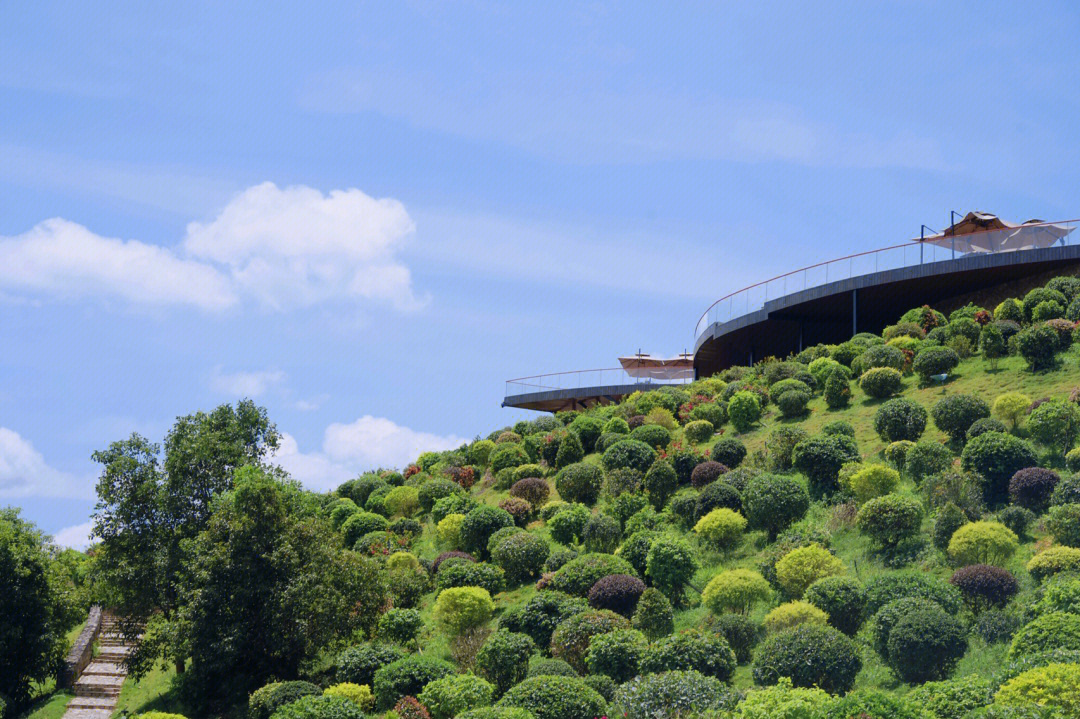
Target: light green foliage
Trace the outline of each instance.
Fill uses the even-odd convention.
[[[1071,716],[1080,715],[1080,665],[1055,663],[1043,667],[1030,670],[1011,679],[1002,686],[995,696],[995,702],[1005,706],[1028,707],[1049,707],[1063,710]]]
[[[635,629],[618,629],[591,637],[588,652],[585,659],[586,665],[591,673],[609,676],[617,683],[622,683],[637,675],[640,661],[648,647],[648,643],[643,633]]]
[[[370,686],[366,685],[359,685],[352,683],[340,683],[326,688],[323,693],[326,696],[336,696],[344,698],[354,703],[363,711],[370,711],[374,705],[374,697]]]
[[[1058,546],[1049,548],[1035,555],[1026,565],[1026,569],[1036,581],[1041,581],[1049,577],[1062,572],[1080,572],[1080,548]]]
[[[881,547],[888,549],[915,535],[920,528],[922,516],[922,507],[918,501],[906,496],[891,494],[870,500],[861,507],[856,518],[856,525],[860,531]]]
[[[831,694],[817,688],[794,688],[790,678],[785,677],[778,680],[775,686],[754,689],[748,693],[745,700],[741,702],[733,716],[738,719],[823,719],[826,715],[826,711],[836,702]]]
[[[1009,650],[1010,658],[1016,659],[1037,653],[1058,649],[1080,650],[1080,615],[1062,612],[1053,612],[1038,617],[1020,629],[1014,637]]]
[[[1002,565],[1013,555],[1018,547],[1017,535],[1000,523],[989,521],[979,521],[966,524],[955,531],[950,540],[947,551],[951,560],[957,565],[984,564]]]
[[[732,397],[728,406],[728,414],[732,424],[738,432],[745,432],[751,429],[759,420],[761,416],[761,408],[759,399],[755,393],[747,391],[738,391]]]
[[[488,591],[479,587],[456,587],[443,590],[436,600],[433,611],[434,618],[450,633],[459,634],[469,629],[483,625],[489,620],[494,609],[494,604]]]
[[[449,549],[461,549],[461,527],[465,518],[465,514],[450,514],[438,522],[436,529],[437,538],[440,544]]]
[[[730,569],[722,572],[713,577],[705,587],[702,594],[702,603],[712,612],[719,615],[725,612],[747,613],[754,603],[768,599],[772,593],[769,583],[757,572],[747,569]]]
[[[844,573],[844,565],[841,560],[817,543],[813,543],[808,546],[796,549],[783,556],[775,566],[777,579],[789,596],[800,599],[808,587],[819,579]]]
[[[1008,392],[997,396],[992,407],[992,416],[1011,425],[1014,430],[1026,415],[1032,402],[1031,398],[1023,393],[1015,392]]]
[[[662,536],[651,544],[647,557],[646,574],[654,586],[674,600],[679,598],[686,583],[690,581],[699,566],[694,552],[686,541],[678,537]]]
[[[1058,399],[1043,403],[1033,410],[1027,420],[1026,426],[1033,437],[1041,443],[1063,455],[1072,448],[1080,431],[1080,408],[1074,403]]]
[[[891,367],[876,367],[868,370],[859,377],[859,386],[868,396],[876,398],[887,398],[899,392],[902,387],[902,376],[899,370]]]
[[[435,680],[427,684],[417,698],[428,710],[433,719],[450,719],[467,710],[492,705],[494,688],[490,683],[481,678],[471,674],[455,674]]]
[[[891,493],[898,485],[900,481],[900,475],[896,470],[879,464],[871,464],[852,475],[849,481],[850,488],[859,504],[863,504],[873,498]]]
[[[823,625],[827,623],[828,617],[825,612],[810,603],[800,600],[782,604],[771,610],[765,617],[763,622],[766,630],[770,634],[795,627],[804,623],[819,624]]]
[[[725,550],[733,548],[740,542],[747,523],[746,519],[739,513],[727,508],[719,508],[711,511],[700,519],[694,527],[695,533],[710,545],[718,549]]]

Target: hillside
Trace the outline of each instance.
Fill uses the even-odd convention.
[[[146,625],[145,651],[120,697],[119,711],[284,719],[376,716],[391,719],[591,719],[595,717],[918,717],[922,719],[1077,716],[1080,709],[1080,454],[1080,349],[1072,336],[1080,310],[1080,279],[1060,278],[990,309],[967,304],[946,316],[925,306],[910,310],[880,336],[861,334],[840,345],[812,347],[786,361],[773,358],[686,385],[632,395],[620,404],[520,421],[450,452],[424,454],[404,470],[361,475],[326,496],[303,491],[265,461],[276,430],[253,404],[181,418],[167,440],[161,476],[152,449],[132,438],[103,453],[103,486],[115,486],[100,517],[112,517],[97,557],[99,591]],[[129,487],[205,487],[207,478],[224,477],[211,504],[190,504]],[[128,537],[144,528],[161,496],[158,548],[129,552]],[[170,578],[151,603],[146,576]]]

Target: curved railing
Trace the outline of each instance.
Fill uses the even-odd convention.
[[[935,241],[948,242],[949,246],[939,246],[921,238],[882,248],[854,254],[804,267],[743,288],[720,298],[706,310],[696,324],[694,335],[696,341],[711,325],[724,323],[762,309],[771,300],[793,293],[839,281],[877,272],[948,260],[975,254],[998,254],[1023,250],[1009,247],[1007,240],[1014,243],[1026,234],[1033,238],[1053,227],[1074,229],[1080,219],[1053,222],[1033,223],[1005,229],[984,231]],[[1067,234],[1053,244],[1069,244]],[[981,246],[976,250],[965,252],[973,243]]]
[[[686,370],[685,376],[673,379],[665,379],[635,376],[620,367],[604,369],[584,370],[555,373],[513,379],[505,381],[505,397],[509,398],[523,395],[550,391],[602,387],[637,385],[657,385],[684,384],[693,381],[693,369]]]

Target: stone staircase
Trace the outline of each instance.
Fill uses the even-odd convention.
[[[109,719],[115,709],[126,674],[126,669],[123,663],[131,649],[120,636],[117,618],[104,613],[101,620],[101,632],[98,638],[99,653],[83,671],[73,686],[75,697],[68,702],[63,719]]]

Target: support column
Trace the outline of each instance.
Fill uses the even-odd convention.
[[[852,293],[852,335],[858,334],[857,323],[857,290],[853,288]]]

